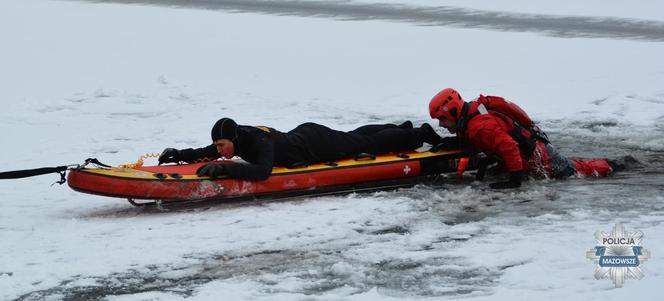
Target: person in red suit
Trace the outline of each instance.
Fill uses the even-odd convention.
[[[456,137],[445,137],[441,147],[462,149],[471,154],[483,153],[498,160],[509,173],[509,181],[489,184],[492,189],[519,188],[525,173],[537,178],[563,179],[575,175],[581,177],[604,177],[613,172],[617,167],[607,159],[595,159],[589,160],[564,157],[556,151],[544,133],[538,128],[521,108],[501,97],[480,95],[476,100],[465,102],[457,91],[447,87],[432,98],[429,105],[431,118],[438,119],[440,124]]]

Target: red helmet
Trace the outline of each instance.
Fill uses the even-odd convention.
[[[439,119],[441,118],[456,122],[458,119],[464,104],[464,102],[460,94],[455,90],[451,88],[446,88],[434,96],[431,100],[429,105],[429,109],[431,118],[435,119]]]

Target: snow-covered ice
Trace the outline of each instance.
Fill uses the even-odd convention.
[[[49,187],[56,175],[0,182],[0,300],[106,299],[111,300],[199,300],[240,299],[281,300],[522,299],[617,300],[626,298],[657,299],[658,286],[664,279],[664,185],[664,67],[662,39],[638,39],[615,36],[562,38],[540,31],[497,30],[440,23],[423,26],[417,22],[291,14],[151,5],[39,0],[5,0],[0,3],[0,117],[0,171],[75,163],[92,156],[111,164],[131,163],[143,153],[208,144],[209,127],[220,117],[229,116],[244,124],[267,125],[286,131],[308,120],[348,130],[366,123],[403,121],[428,122],[427,102],[441,87],[454,86],[468,99],[482,93],[504,96],[520,104],[539,122],[562,152],[571,156],[614,157],[631,154],[646,165],[607,179],[529,182],[515,191],[491,191],[481,182],[449,182],[441,187],[420,186],[396,191],[252,204],[225,205],[185,212],[153,212],[133,208],[124,201],[76,193],[64,186]],[[647,20],[649,28],[661,28],[663,6],[655,1],[606,1],[546,1],[535,7],[522,1],[421,1],[331,1],[337,5],[384,2],[412,7],[448,6],[513,13]],[[645,279],[628,280],[624,288],[614,289],[610,280],[593,280],[594,265],[584,255],[594,245],[593,232],[609,230],[617,221],[644,232],[644,245],[653,255],[644,265]]]

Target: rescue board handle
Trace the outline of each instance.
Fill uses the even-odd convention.
[[[374,160],[376,159],[376,155],[368,153],[359,153],[361,154],[357,154],[354,158],[355,161],[369,161]]]

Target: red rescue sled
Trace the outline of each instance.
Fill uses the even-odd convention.
[[[442,173],[455,171],[461,155],[461,151],[443,151],[439,152],[412,152],[374,156],[368,156],[292,169],[275,167],[270,177],[263,181],[250,181],[227,178],[212,179],[207,177],[198,177],[194,172],[205,163],[181,165],[145,166],[136,169],[116,167],[110,168],[80,168],[69,171],[67,182],[72,189],[84,193],[128,199],[134,204],[133,199],[141,199],[171,201],[184,201],[214,199],[253,198],[267,197],[272,198],[299,195],[313,195],[329,193],[411,185],[416,183],[424,177],[436,176]],[[214,161],[213,164],[237,164],[231,161]]]

